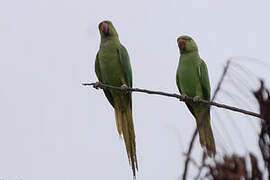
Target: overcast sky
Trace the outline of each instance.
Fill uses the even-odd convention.
[[[94,71],[94,60],[99,47],[100,39],[97,25],[104,20],[111,20],[119,34],[120,40],[129,51],[133,73],[133,83],[135,87],[178,93],[175,77],[179,56],[176,37],[186,34],[192,36],[198,45],[200,54],[207,64],[213,93],[227,59],[232,57],[238,65],[248,68],[252,73],[245,73],[236,65],[231,69],[218,96],[217,101],[254,111],[258,109],[255,100],[249,91],[258,85],[255,76],[265,78],[269,87],[269,46],[270,36],[269,15],[269,1],[236,1],[232,0],[222,1],[209,0],[199,1],[192,0],[186,1],[177,0],[159,1],[155,0],[147,1],[139,0],[135,1],[123,0],[104,1],[84,0],[71,1],[67,0],[11,0],[2,2],[0,8],[0,132],[0,179],[11,180],[76,180],[133,179],[123,142],[118,137],[113,110],[101,91],[81,86],[81,82],[93,82],[97,81]],[[133,110],[135,125],[138,161],[139,165],[138,180],[173,180],[182,175],[184,160],[183,154],[186,150],[195,126],[195,121],[184,104],[175,99],[143,94],[133,93]],[[212,125],[219,155],[235,152],[245,155],[248,150],[260,155],[257,147],[258,119],[212,107]],[[201,149],[197,138],[192,156],[196,160],[200,159]],[[191,170],[190,178],[194,176],[195,170]]]

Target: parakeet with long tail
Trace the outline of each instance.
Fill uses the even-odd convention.
[[[113,25],[110,21],[102,21],[98,26],[101,38],[100,48],[96,56],[95,65],[95,71],[99,81],[106,84],[123,88],[132,87],[132,72],[128,53],[125,47],[120,43],[119,39],[118,34]],[[133,122],[132,111],[132,97],[131,92],[124,93],[119,91],[107,88],[109,89],[104,89],[105,96],[106,96],[109,102],[114,108],[117,128],[119,135],[123,136],[130,165],[132,168],[133,176],[136,177],[136,169],[138,170],[136,151],[135,135]]]
[[[215,155],[216,151],[215,142],[211,127],[210,120],[210,108],[206,104],[196,103],[199,98],[206,100],[210,100],[210,84],[209,80],[207,67],[204,61],[200,58],[197,46],[195,42],[191,37],[187,36],[181,36],[177,38],[178,45],[180,52],[180,58],[177,70],[176,78],[176,82],[179,90],[182,95],[193,97],[193,102],[185,102],[189,110],[195,118],[198,128],[200,118],[205,110],[207,111],[206,115],[201,124],[199,130],[200,142],[201,146],[206,148],[207,152],[209,156]]]

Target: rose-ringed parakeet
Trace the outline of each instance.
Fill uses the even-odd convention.
[[[132,87],[132,72],[128,53],[125,47],[120,43],[119,39],[118,34],[113,25],[110,21],[103,21],[98,26],[101,38],[100,48],[96,56],[95,65],[95,71],[98,78],[100,82],[114,86],[121,87]],[[124,93],[119,91],[107,88],[103,91],[109,102],[114,108],[117,127],[118,132],[120,137],[123,136],[130,165],[131,165],[134,178],[136,175],[136,169],[138,169],[137,162],[136,152],[135,135],[133,123],[132,112],[132,101],[131,92]]]
[[[204,61],[200,57],[198,52],[198,48],[195,42],[191,37],[187,36],[180,36],[177,40],[180,52],[180,58],[177,70],[176,78],[176,82],[179,90],[181,94],[193,97],[195,102],[186,102],[187,107],[195,118],[198,128],[199,121],[201,116],[205,110],[207,111],[205,117],[202,122],[199,129],[199,133],[201,146],[206,148],[208,155],[215,155],[216,151],[215,145],[215,141],[213,135],[210,122],[210,108],[206,104],[196,103],[199,97],[205,100],[210,100],[210,86],[207,67]]]

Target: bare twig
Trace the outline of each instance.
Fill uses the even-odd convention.
[[[202,172],[202,170],[204,167],[208,167],[207,166],[205,162],[206,158],[206,154],[207,153],[203,152],[202,159],[201,165],[202,164],[198,169],[199,170],[197,176],[193,179],[198,180],[199,179]]]
[[[228,60],[224,69],[221,77],[217,86],[213,95],[212,100],[214,100],[215,99],[217,94],[220,89],[222,83],[228,70],[229,66],[231,61],[229,60]]]
[[[129,88],[124,89],[120,87],[113,86],[99,82],[95,82],[97,83],[84,83],[81,85],[88,86],[94,86],[95,88],[99,88],[104,89],[108,88],[125,92],[128,91],[136,92],[140,92],[150,94],[154,94],[159,95],[176,98],[180,100],[181,101],[187,102],[188,101],[192,101],[193,103],[193,97],[184,97],[181,95],[173,93],[169,93],[165,92],[157,91],[150,90],[137,88]],[[221,108],[226,109],[233,111],[238,112],[252,116],[259,118],[263,118],[262,117],[260,114],[242,109],[235,107],[227,105],[221,103],[217,103],[213,101],[208,101],[203,99],[199,99],[198,103],[202,103],[207,104]],[[214,93],[214,95],[213,98],[215,95]]]
[[[194,141],[196,137],[197,133],[198,135],[198,130],[200,127],[204,118],[205,118],[207,112],[207,108],[202,114],[202,115],[199,121],[197,129],[196,127],[192,136],[192,139],[191,139],[187,154],[187,157],[190,157],[191,152],[193,147]],[[214,94],[211,101],[212,102],[215,98],[218,92],[226,74],[230,63],[230,60],[228,60],[223,72],[216,89],[215,90]],[[190,158],[186,158],[184,170],[183,177],[182,179],[185,180],[187,175],[189,160],[190,162]],[[211,102],[207,103],[210,108],[210,103]]]
[[[261,87],[255,92],[254,93],[255,97],[256,97],[259,104],[261,115],[262,113],[263,118],[261,122],[261,131],[259,135],[259,145],[260,149],[264,162],[266,168],[268,172],[268,179],[270,179],[270,144],[269,140],[270,136],[270,94],[269,90],[266,89],[264,85],[264,83],[261,79]]]

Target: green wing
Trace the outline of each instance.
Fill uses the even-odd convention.
[[[176,77],[176,81],[179,92],[182,94],[182,93],[179,80],[178,75],[177,73]]]
[[[99,61],[98,57],[98,53],[97,52],[95,63],[95,71],[99,81],[103,83],[104,83],[102,79],[102,77],[100,69]],[[110,91],[103,89],[105,95],[112,106],[114,107],[114,101],[112,96],[110,92]]]
[[[118,51],[121,67],[123,70],[124,74],[124,78],[128,86],[128,87],[132,88],[132,72],[130,63],[129,56],[126,49],[123,45],[120,45],[119,49],[118,47]]]
[[[196,119],[196,117],[194,111],[192,107],[189,103],[185,103],[192,114]],[[176,81],[179,92],[182,94],[180,83],[178,76],[177,74],[176,79]]]
[[[199,74],[200,82],[202,89],[202,93],[205,100],[210,100],[210,92],[211,94],[210,84],[209,80],[207,67],[204,61],[202,60],[199,67]]]
[[[119,58],[122,70],[123,70],[124,74],[124,78],[126,82],[126,85],[131,88],[132,88],[132,73],[129,57],[128,53],[126,49],[123,45],[119,45],[121,46],[116,50],[118,50]],[[132,110],[132,99],[131,92],[129,92],[128,95],[128,101],[131,103],[129,103]]]

